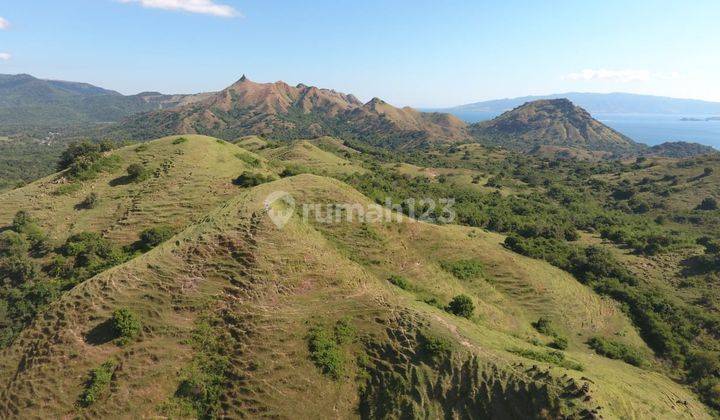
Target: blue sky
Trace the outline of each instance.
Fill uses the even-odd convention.
[[[623,91],[720,101],[720,54],[716,54],[720,39],[720,1],[698,1],[478,1],[330,0],[310,1],[254,0],[5,0],[0,3],[0,73],[27,73],[40,77],[88,82],[128,94],[152,89],[168,93],[184,93],[222,89],[246,73],[251,80],[300,82],[352,93],[365,100],[378,96],[396,105],[445,106],[495,98],[574,91]]]

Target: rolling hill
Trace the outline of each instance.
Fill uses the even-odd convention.
[[[93,178],[72,181],[67,170],[1,195],[0,224],[5,227],[3,238],[46,232],[54,246],[43,255],[28,256],[34,263],[54,268],[92,264],[114,246],[132,247],[145,229],[170,224],[174,233],[88,277],[56,289],[39,312],[28,320],[0,354],[0,412],[3,417],[107,417],[120,413],[132,417],[345,417],[640,418],[709,418],[709,413],[689,390],[660,373],[652,354],[620,307],[563,271],[541,260],[521,256],[504,247],[505,236],[477,228],[420,222],[378,208],[375,202],[341,181],[307,173],[273,181],[272,172],[282,169],[260,155],[221,140],[195,135],[170,137],[105,153],[103,170]],[[641,368],[594,354],[585,343],[599,335],[638,349],[651,363]],[[390,217],[364,220],[344,214],[332,223],[326,216],[340,205],[346,209],[364,208]],[[43,271],[25,287],[56,284],[67,274],[55,269]],[[298,141],[302,152],[288,160],[310,163],[324,155]],[[252,186],[233,183],[238,174],[250,172],[267,177],[267,182]],[[461,294],[474,304],[470,314],[447,309]],[[147,176],[128,179],[133,163],[145,168]],[[79,206],[92,191],[100,198],[95,206]],[[268,200],[281,190],[294,200]],[[284,226],[273,222],[272,214],[286,215]],[[326,138],[318,146],[343,148]],[[267,145],[259,152],[269,153],[278,146]],[[16,211],[27,210],[29,214],[19,218]]]
[[[480,142],[526,151],[533,150],[540,146],[554,146],[564,148],[610,153],[632,153],[644,148],[632,140],[592,118],[588,112],[566,99],[555,99],[530,102],[504,113],[493,120],[472,125],[470,131]]]
[[[147,113],[130,117],[117,126],[118,136],[127,135],[138,139],[175,134],[206,134],[229,140],[248,135],[268,135],[276,139],[297,139],[318,137],[324,135],[361,137],[366,141],[391,147],[411,147],[438,141],[456,141],[469,139],[463,122],[449,114],[422,113],[408,107],[396,108],[377,98],[363,104],[354,96],[302,84],[291,86],[283,82],[267,83],[255,83],[244,76],[236,83],[204,100],[174,109]]]

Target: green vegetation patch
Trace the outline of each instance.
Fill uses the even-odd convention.
[[[310,358],[319,369],[326,375],[336,380],[341,378],[345,370],[346,361],[342,350],[335,335],[326,329],[320,326],[312,327],[307,335],[308,349],[310,353]]]
[[[233,184],[242,187],[252,187],[266,183],[274,181],[277,179],[274,175],[268,175],[260,173],[248,172],[244,172],[233,180]]]
[[[484,275],[484,266],[480,261],[472,259],[468,259],[464,260],[460,260],[452,262],[448,261],[441,262],[441,267],[446,271],[450,272],[454,276],[459,279],[464,280],[480,277]]]
[[[162,225],[146,229],[141,232],[139,236],[139,247],[146,251],[155,247],[166,241],[175,234],[175,230],[170,226]]]
[[[642,367],[645,363],[643,355],[639,350],[625,344],[602,337],[597,336],[592,338],[588,341],[588,345],[597,353],[612,359],[618,359],[635,366]]]
[[[410,290],[411,286],[409,282],[405,277],[398,275],[392,274],[394,275],[389,276],[388,281],[389,282],[394,285],[404,290]]]
[[[106,394],[112,380],[117,364],[113,361],[107,361],[99,367],[91,370],[89,378],[85,385],[85,388],[78,401],[80,405],[86,407],[91,405],[100,399]]]
[[[236,158],[246,163],[250,166],[253,167],[257,167],[261,166],[261,161],[257,158],[253,156],[248,153],[244,153],[240,152],[234,155]]]
[[[58,187],[53,193],[53,195],[59,196],[72,194],[78,191],[82,188],[81,184],[77,182],[73,182],[73,183],[64,184]]]
[[[143,165],[139,163],[133,163],[128,166],[126,170],[128,180],[131,182],[139,183],[144,181],[148,179],[151,174],[149,170]]]
[[[141,330],[141,324],[139,319],[135,313],[126,308],[119,308],[113,312],[111,324],[117,338],[116,343],[119,345],[125,345],[136,338]]]
[[[179,417],[216,418],[220,406],[222,393],[226,390],[230,372],[232,368],[229,355],[235,350],[236,341],[225,329],[224,320],[216,317],[204,317],[196,324],[190,343],[196,352],[192,362],[181,371],[179,384],[172,398],[161,406],[161,411],[172,417]],[[224,314],[225,320],[231,324],[237,321],[232,314]]]

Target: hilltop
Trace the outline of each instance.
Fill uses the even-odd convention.
[[[483,143],[528,151],[540,146],[552,146],[610,153],[628,153],[638,151],[642,146],[623,135],[592,118],[588,112],[565,99],[531,101],[505,113],[490,121],[475,124],[470,127],[471,133]]]
[[[361,137],[366,141],[391,147],[399,146],[408,147],[421,145],[428,142],[468,140],[464,122],[448,114],[423,113],[408,107],[397,108],[379,99],[375,98],[364,104],[352,95],[301,84],[291,86],[283,82],[267,83],[256,83],[243,76],[239,81],[201,101],[174,109],[143,114],[126,119],[117,129],[122,134],[128,134],[135,138],[143,138],[174,134],[207,134],[226,139],[232,139],[247,135],[268,135],[275,139],[292,139],[311,138],[324,135]]]
[[[329,137],[316,142],[298,142],[293,147],[265,143],[255,153],[209,136],[173,136],[104,153],[96,175],[77,179],[72,177],[72,168],[1,195],[0,222],[5,236],[36,238],[44,231],[50,244],[46,254],[25,256],[31,263],[47,268],[27,280],[28,299],[47,299],[0,354],[0,413],[23,417],[108,417],[120,412],[132,417],[628,417],[708,418],[708,412],[687,389],[662,374],[650,350],[617,302],[600,296],[570,274],[543,261],[516,254],[505,246],[506,236],[470,226],[442,225],[408,219],[393,212],[382,222],[348,217],[347,209],[364,208],[381,212],[375,201],[342,181],[308,173],[276,179],[285,164],[317,162],[341,168],[357,151]],[[638,366],[596,355],[586,344],[593,336],[612,340],[636,351],[648,364]],[[473,304],[470,312],[449,308],[459,295]],[[290,216],[282,229],[268,217],[270,210]],[[266,201],[273,192],[283,191],[293,198],[294,206],[283,200]],[[345,209],[335,224],[326,222],[327,212]],[[144,175],[132,177],[130,166],[141,165]],[[99,199],[90,207],[85,198],[94,191]],[[240,143],[263,143],[260,139],[242,139]],[[29,213],[22,217],[15,214],[19,208]],[[158,227],[170,225],[172,234]]]

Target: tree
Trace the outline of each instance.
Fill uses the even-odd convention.
[[[470,318],[473,314],[475,306],[470,297],[466,295],[462,294],[454,297],[448,305],[445,310],[455,315],[467,318]]]
[[[65,151],[61,155],[58,164],[58,170],[63,170],[69,167],[79,159],[77,158],[84,157],[89,158],[89,160],[95,160],[100,157],[100,147],[96,144],[86,141],[81,142],[74,142],[70,143]]]

